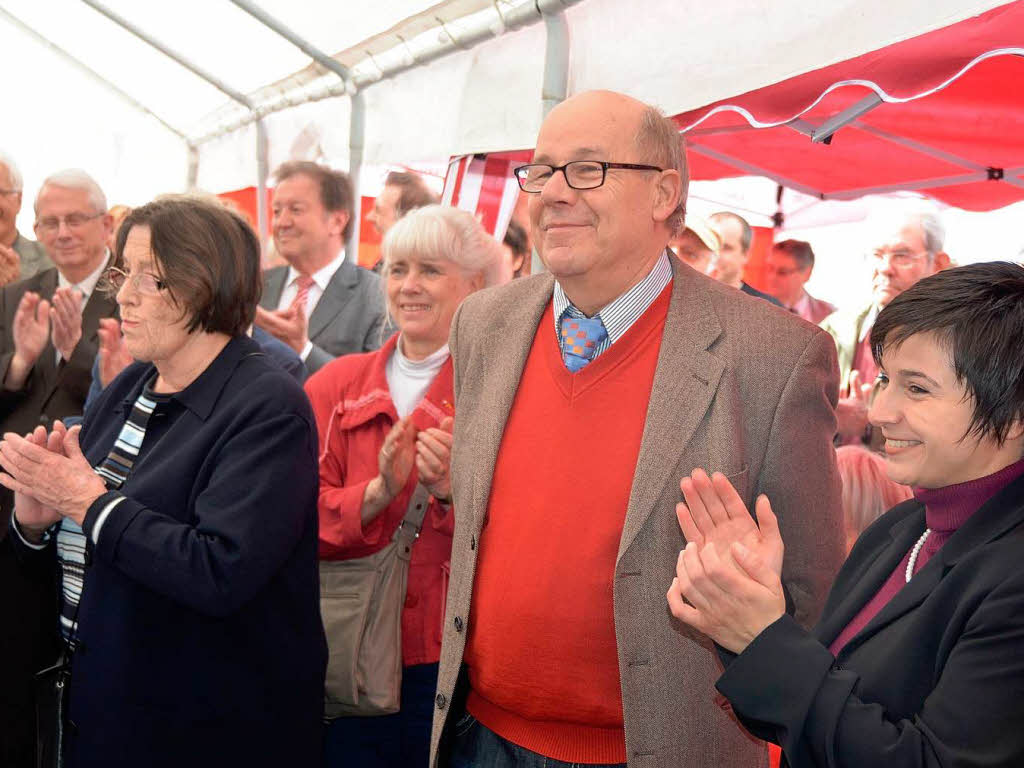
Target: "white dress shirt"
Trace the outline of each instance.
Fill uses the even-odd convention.
[[[311,275],[313,283],[309,288],[304,309],[307,320],[311,317],[319,301],[335,273],[345,261],[345,252],[344,247],[335,258],[324,267]],[[284,310],[289,308],[296,297],[298,292],[298,279],[301,275],[293,266],[289,266],[285,284],[283,288],[277,309]],[[312,342],[308,340],[299,357],[305,361],[312,348]]]

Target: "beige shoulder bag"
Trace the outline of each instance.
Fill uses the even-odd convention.
[[[390,714],[399,711],[402,670],[401,618],[406,596],[409,565],[413,545],[418,537],[430,498],[429,494],[422,484],[417,484],[404,517],[388,545],[378,552],[364,558],[319,562],[321,613],[329,651],[325,693],[325,716],[330,719],[346,716],[370,716]]]

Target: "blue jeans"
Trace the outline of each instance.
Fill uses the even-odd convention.
[[[439,665],[435,663],[403,667],[401,692],[401,710],[395,714],[376,717],[343,717],[328,721],[324,727],[324,768],[391,768],[426,767],[429,759],[429,746]]]
[[[449,768],[627,768],[625,763],[598,766],[587,763],[568,763],[544,756],[521,747],[501,737],[480,723],[466,711],[455,724],[452,753],[448,764]]]

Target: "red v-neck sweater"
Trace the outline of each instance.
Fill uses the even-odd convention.
[[[505,739],[542,755],[566,762],[613,763],[626,761],[621,693],[613,605],[613,581],[616,558],[637,460],[671,289],[667,286],[647,311],[607,351],[574,375],[563,364],[553,325],[551,304],[542,316],[504,432],[495,468],[486,522],[480,545],[466,653],[471,688],[466,708],[475,718]]]

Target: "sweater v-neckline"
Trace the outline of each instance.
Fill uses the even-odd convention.
[[[672,286],[671,280],[648,308],[621,337],[599,356],[574,374],[567,369],[563,360],[561,348],[556,335],[552,330],[549,320],[553,312],[553,302],[549,301],[539,328],[542,355],[557,387],[567,401],[571,401],[598,384],[620,365],[628,362],[633,351],[644,342],[650,334],[664,327]]]

